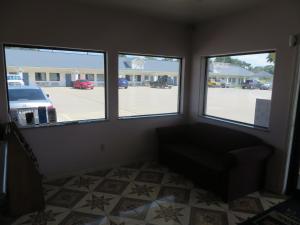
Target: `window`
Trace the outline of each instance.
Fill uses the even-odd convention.
[[[97,81],[102,82],[104,81],[104,75],[102,74],[97,74]]]
[[[35,81],[46,81],[47,80],[46,77],[46,73],[44,72],[35,72]]]
[[[90,81],[94,81],[94,74],[86,74],[86,80]]]
[[[16,67],[22,68],[25,71],[33,71],[29,73],[17,73],[18,79],[12,80],[7,74],[9,109],[12,119],[21,126],[26,126],[55,123],[77,121],[105,119],[106,117],[105,84],[100,86],[95,86],[94,83],[84,78],[84,74],[90,74],[89,79],[95,75],[89,73],[92,71],[96,74],[103,74],[103,83],[105,83],[105,54],[101,52],[81,51],[58,49],[50,49],[34,47],[4,46],[5,52],[6,71],[11,71]],[[47,83],[46,72],[39,72],[42,71],[52,70],[49,74],[49,80]],[[54,72],[63,70],[64,73]]]
[[[119,117],[132,117],[163,114],[175,114],[179,112],[180,77],[181,75],[181,59],[165,57],[145,56],[121,54],[119,56]],[[177,84],[170,82],[170,77],[176,77],[178,81]]]
[[[207,77],[204,115],[205,115],[256,126],[265,128],[269,128],[269,121],[271,105],[273,82],[276,53],[272,51],[270,52],[256,53],[252,54],[232,55],[211,57],[207,57],[206,62],[207,67],[206,71]]]
[[[49,73],[49,80],[52,81],[60,81],[60,74],[58,73]]]

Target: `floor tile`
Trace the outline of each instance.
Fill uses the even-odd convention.
[[[64,188],[60,190],[55,194],[47,200],[47,204],[50,205],[59,207],[70,208],[74,207],[87,193],[82,191],[67,189]]]
[[[166,174],[163,179],[162,184],[169,186],[173,186],[178,187],[188,188],[190,189],[194,187],[193,183],[181,175],[173,173],[166,173]]]
[[[180,203],[188,204],[189,201],[190,191],[191,190],[183,188],[166,186],[162,186],[159,193],[158,198],[159,199],[164,199],[165,201],[169,201],[173,202]]]
[[[134,182],[132,182],[127,188],[123,195],[127,197],[130,197],[139,199],[150,200],[154,200],[156,199],[160,189],[160,186],[152,183]]]
[[[123,217],[140,220],[144,220],[145,219],[150,206],[151,202],[149,201],[138,199],[128,198],[124,197],[120,199],[120,200],[116,206],[111,213],[111,215],[116,216]]]
[[[127,181],[118,180],[110,179],[105,179],[93,190],[97,192],[102,192],[112,194],[116,194],[121,195],[126,188],[129,184],[129,182]]]
[[[242,212],[252,214],[257,214],[262,212],[263,211],[263,207],[261,202],[259,198],[252,197],[248,196],[242,198],[240,198],[230,202],[229,205],[229,209],[233,211]]]
[[[81,212],[73,211],[68,215],[67,215],[59,225],[96,225],[100,225],[102,222],[104,218],[104,216],[91,214]]]
[[[208,191],[201,189],[191,181],[179,174],[173,172],[155,162],[135,163],[116,168],[104,170],[99,170],[76,176],[53,180],[43,182],[44,194],[46,201],[46,209],[41,212],[37,212],[25,215],[16,220],[12,225],[200,225],[236,225],[277,204],[285,200],[285,197],[274,195],[275,194],[254,192],[244,197],[228,203],[223,202],[219,197]]]
[[[64,187],[69,188],[67,189],[72,189],[84,191],[89,192],[91,191],[100,183],[101,179],[102,178],[97,178],[92,176],[82,175],[80,176],[74,177],[74,178],[64,185]]]
[[[107,175],[108,178],[122,180],[128,180],[126,181],[134,180],[134,178],[135,178],[137,174],[137,170],[130,169],[124,168],[117,168],[113,170]]]
[[[191,210],[190,220],[190,224],[197,225],[228,225],[228,220],[227,213],[223,211],[213,210],[200,208],[192,207]]]
[[[104,193],[94,192],[87,195],[80,201],[77,204],[74,208],[74,210],[82,212],[97,214],[105,215],[109,214],[114,207],[118,202],[121,196],[108,194]]]
[[[161,201],[154,201],[151,206],[149,213],[146,220],[151,224],[162,225],[187,225],[189,222],[190,207],[186,205],[182,204],[172,203]]]
[[[12,224],[15,225],[56,225],[60,223],[66,216],[70,211],[67,209],[49,206],[48,205],[44,211],[43,211],[32,213],[29,214],[21,217],[16,221]]]
[[[164,174],[160,172],[146,171],[141,171],[137,176],[135,179],[135,181],[144,182],[159,184],[161,183],[163,178]]]

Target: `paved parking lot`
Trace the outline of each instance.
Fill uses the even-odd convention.
[[[83,90],[66,87],[48,87],[42,89],[49,94],[52,102],[57,111],[58,121],[67,121],[104,118],[105,106],[104,91],[104,87],[96,87],[92,90]],[[209,88],[208,93],[207,110],[207,114],[218,116],[250,123],[254,121],[255,104],[256,98],[271,99],[271,90],[246,90],[235,88]],[[147,87],[130,87],[127,89],[119,89],[119,102],[120,116],[130,116],[147,114],[168,113],[177,111],[178,88],[173,86],[171,89],[158,89]]]
[[[55,108],[56,108],[58,121],[69,121],[91,119],[104,118],[105,108],[105,96],[103,87],[96,87],[92,90],[76,89],[68,87],[43,87],[44,92],[50,95],[50,98]],[[120,116],[130,116],[147,114],[168,113],[177,111],[177,104],[178,88],[174,87],[170,89],[156,89],[148,87],[130,87],[127,89],[119,89],[119,102]]]
[[[235,88],[209,88],[208,91],[207,109],[206,114],[211,115],[218,117],[239,121],[247,123],[254,124],[254,120],[256,104],[256,99],[271,99],[271,95],[272,91],[270,90],[262,90],[254,89],[254,90]]]

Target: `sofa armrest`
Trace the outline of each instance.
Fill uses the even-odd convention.
[[[233,165],[243,164],[247,164],[259,161],[262,161],[268,158],[272,153],[274,149],[270,146],[266,145],[258,145],[254,146],[243,148],[238,149],[227,152],[227,156],[229,160],[233,163]]]
[[[187,142],[186,141],[186,140],[188,137],[188,131],[189,125],[179,125],[177,126],[157,128],[156,127],[156,131],[158,138],[158,140],[160,144],[177,143]]]

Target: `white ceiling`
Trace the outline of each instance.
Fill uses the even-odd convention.
[[[83,3],[101,6],[107,6],[112,7],[118,9],[134,11],[139,13],[144,14],[151,16],[162,17],[167,18],[173,20],[187,22],[198,22],[205,19],[216,17],[232,13],[239,11],[250,9],[267,3],[268,2],[273,2],[269,0],[76,0]]]

